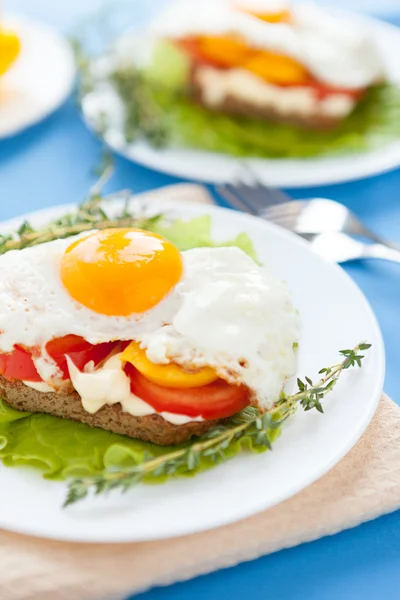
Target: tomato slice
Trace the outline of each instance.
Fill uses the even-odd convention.
[[[312,80],[306,84],[309,87],[313,88],[316,92],[319,98],[319,99],[323,99],[333,94],[341,94],[349,96],[355,100],[359,100],[363,97],[365,93],[365,89],[357,89],[339,88],[333,87],[323,83],[313,80]]]
[[[62,372],[64,379],[69,379],[69,374],[66,356],[69,356],[72,361],[79,370],[83,370],[84,367],[88,362],[93,361],[95,366],[107,357],[115,347],[118,342],[110,342],[93,345],[88,342],[81,337],[74,335],[68,335],[61,338],[55,338],[46,344],[46,349],[49,355],[56,363]]]
[[[354,89],[342,88],[330,86],[314,79],[310,78],[306,82],[297,84],[295,87],[306,87],[312,89],[317,95],[318,99],[323,100],[323,99],[335,94],[341,94],[346,95],[356,100],[361,100],[364,95],[365,95],[366,89],[363,88],[359,89]],[[279,84],[283,87],[292,87],[292,84]]]
[[[40,382],[42,380],[36,369],[33,361],[31,352],[19,346],[15,346],[13,352],[5,354],[0,354],[0,374],[7,379],[12,380],[23,380],[35,382]]]
[[[219,379],[210,384],[195,388],[171,388],[163,387],[148,380],[129,363],[125,363],[125,371],[131,380],[131,392],[151,405],[158,412],[170,412],[195,417],[200,416],[207,420],[229,417],[249,405],[249,393],[246,387],[229,384],[223,380]]]
[[[113,350],[118,342],[110,342],[93,345],[89,343],[79,336],[72,335],[68,335],[61,338],[55,338],[46,344],[46,349],[50,357],[55,361],[57,365],[63,373],[63,379],[68,379],[69,375],[66,357],[67,354],[77,367],[81,371],[88,362],[93,361],[95,366],[107,357]],[[0,354],[0,374],[6,378],[12,380],[23,380],[35,382],[39,382],[43,380],[38,373],[33,361],[32,355],[36,355],[38,349],[34,348],[30,350],[16,345],[12,353]]]
[[[85,351],[91,347],[92,345],[87,342],[84,338],[74,335],[69,335],[59,338],[55,338],[50,341],[46,344],[46,349],[50,356],[55,359],[60,356],[61,356],[70,352],[80,352]]]

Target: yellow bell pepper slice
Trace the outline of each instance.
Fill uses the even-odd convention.
[[[192,371],[188,371],[175,363],[161,364],[152,363],[147,357],[146,350],[141,348],[138,342],[132,341],[122,353],[120,357],[121,361],[130,363],[143,375],[149,380],[161,386],[175,388],[192,388],[204,386],[210,384],[218,378],[217,374],[212,368],[206,367]]]
[[[221,67],[230,68],[244,68],[257,75],[269,82],[277,84],[286,84],[293,85],[305,83],[309,80],[309,75],[305,67],[293,59],[287,56],[267,51],[250,48],[245,41],[237,37],[209,36],[200,36],[194,40],[200,55]]]
[[[7,72],[18,56],[20,52],[20,42],[18,36],[14,32],[3,29],[0,29],[0,76]]]
[[[276,84],[287,84],[292,85],[301,84],[307,82],[309,78],[308,72],[305,67],[290,57],[285,56],[266,51],[259,52],[247,61],[242,67],[257,75],[268,82]]]

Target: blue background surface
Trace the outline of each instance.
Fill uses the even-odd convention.
[[[249,595],[257,598],[327,600],[374,599],[380,597],[386,600],[400,599],[400,511],[343,533],[187,582],[148,592],[136,597],[141,600],[174,600],[178,595],[181,600],[240,598]],[[39,208],[81,200],[94,180],[93,167],[99,163],[100,145],[83,124],[71,98],[54,114],[44,122],[13,138],[0,142],[0,221]],[[400,357],[400,266],[371,261],[347,265],[345,269],[361,287],[374,309],[383,332],[387,353],[387,373],[385,389],[400,405],[399,377]],[[400,169],[390,173],[356,182],[338,185],[289,191],[296,198],[315,196],[329,197],[345,203],[378,233],[400,243]],[[48,22],[65,31],[71,31],[81,18],[100,5],[100,0],[70,0],[66,4],[46,0],[15,0],[8,3],[9,10],[21,11]],[[133,164],[119,157],[116,161],[116,174],[107,187],[107,191],[129,187],[137,192],[181,181]],[[159,4],[159,0],[147,3],[133,0],[125,3],[137,24],[141,23],[148,10]],[[382,15],[400,25],[400,2],[391,0],[381,6],[398,7],[398,13]]]

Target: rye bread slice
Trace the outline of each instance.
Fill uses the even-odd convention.
[[[83,408],[79,394],[75,392],[69,393],[45,393],[37,391],[18,381],[11,382],[0,376],[0,395],[13,409],[38,413],[46,413],[57,417],[69,419],[84,423],[92,427],[97,427],[105,430],[161,445],[175,445],[185,442],[193,436],[201,436],[224,420],[194,421],[180,425],[173,424],[156,414],[140,417],[133,416],[126,412],[122,411],[120,404],[106,405],[94,414],[90,414]]]

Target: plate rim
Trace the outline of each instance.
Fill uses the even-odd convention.
[[[186,527],[184,531],[178,530],[174,527],[160,535],[155,533],[151,535],[133,536],[129,533],[115,537],[102,531],[90,536],[92,537],[76,535],[76,531],[62,535],[38,528],[34,523],[31,527],[24,526],[20,528],[7,526],[0,515],[0,527],[9,531],[41,538],[68,542],[89,543],[126,543],[150,541],[173,538],[207,531],[238,522],[273,507],[290,498],[308,487],[327,473],[355,446],[371,421],[379,403],[383,390],[385,371],[385,349],[380,327],[370,304],[358,285],[353,280],[339,265],[333,264],[319,257],[320,261],[329,269],[338,273],[351,286],[359,301],[363,304],[376,339],[373,345],[376,349],[374,386],[370,391],[371,400],[368,411],[363,412],[363,418],[357,422],[351,440],[322,468],[307,477],[302,479],[302,483],[295,487],[275,501],[267,506],[262,501],[248,506],[233,517],[223,518],[219,513],[217,519],[213,514],[207,527],[194,525],[190,528]],[[250,224],[262,222],[266,229],[277,232],[286,239],[312,251],[307,242],[296,235],[272,223],[267,222],[257,217],[215,205],[186,205],[182,202],[177,203],[154,199],[151,203],[152,207],[163,206],[171,209],[172,213],[182,211],[180,217],[185,218],[190,215],[211,214],[215,213],[229,217],[244,219]],[[52,219],[66,210],[73,210],[78,204],[70,203],[45,208],[34,211],[0,222],[0,232],[13,228],[24,220],[33,218],[43,223],[48,219]],[[134,200],[140,199],[140,196],[135,196]]]

